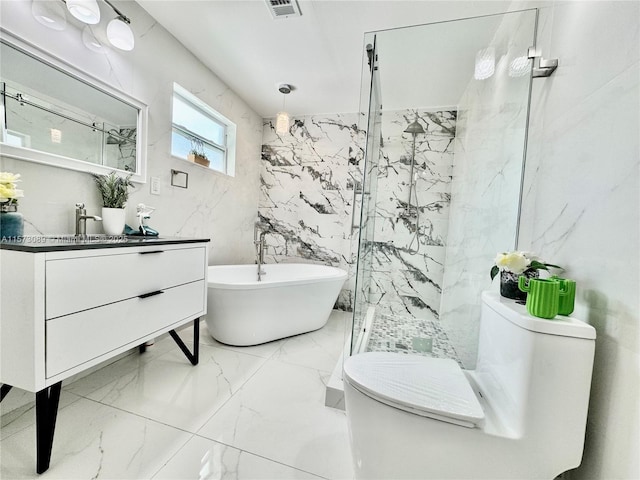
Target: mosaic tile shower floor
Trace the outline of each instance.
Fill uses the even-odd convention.
[[[429,356],[440,358],[451,358],[461,363],[454,347],[451,343],[446,333],[437,322],[417,318],[383,314],[377,314],[374,319],[370,338],[366,351],[391,352]]]

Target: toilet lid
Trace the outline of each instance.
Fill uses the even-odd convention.
[[[484,419],[484,412],[459,365],[453,359],[444,359],[385,352],[368,352],[349,357],[344,365],[345,380],[362,393],[374,399],[391,406],[412,413],[472,428]]]

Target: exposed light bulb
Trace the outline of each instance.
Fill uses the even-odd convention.
[[[120,17],[119,17],[110,21],[107,27],[107,37],[112,45],[119,49],[126,51],[130,51],[134,49],[135,42],[133,33],[129,25]]]
[[[96,0],[66,0],[67,9],[73,16],[84,23],[91,24],[97,24],[100,20],[100,10]]]
[[[495,72],[495,51],[494,47],[489,47],[479,51],[476,55],[474,75],[474,78],[478,80],[483,80],[491,77]]]
[[[284,134],[288,133],[290,125],[290,118],[288,112],[278,112],[276,116],[276,132],[279,134]]]

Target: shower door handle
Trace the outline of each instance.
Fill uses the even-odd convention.
[[[362,191],[358,191],[355,185],[354,186],[353,192],[352,209],[351,231],[351,235],[356,230],[360,228],[360,225],[355,223],[356,202],[356,198],[358,193],[362,193]]]

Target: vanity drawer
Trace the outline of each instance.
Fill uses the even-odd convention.
[[[159,246],[131,253],[97,255],[74,258],[46,260],[46,283],[45,306],[46,318],[50,319],[135,297],[139,295],[199,280],[206,278],[206,247],[172,248]]]
[[[136,297],[116,303],[51,320],[46,321],[46,377],[49,378],[77,366],[119,349],[123,351],[142,343],[142,339],[156,332],[160,334],[170,330],[171,326],[187,319],[194,319],[204,313],[206,290],[206,283],[202,280],[164,290],[163,293],[143,298]]]

